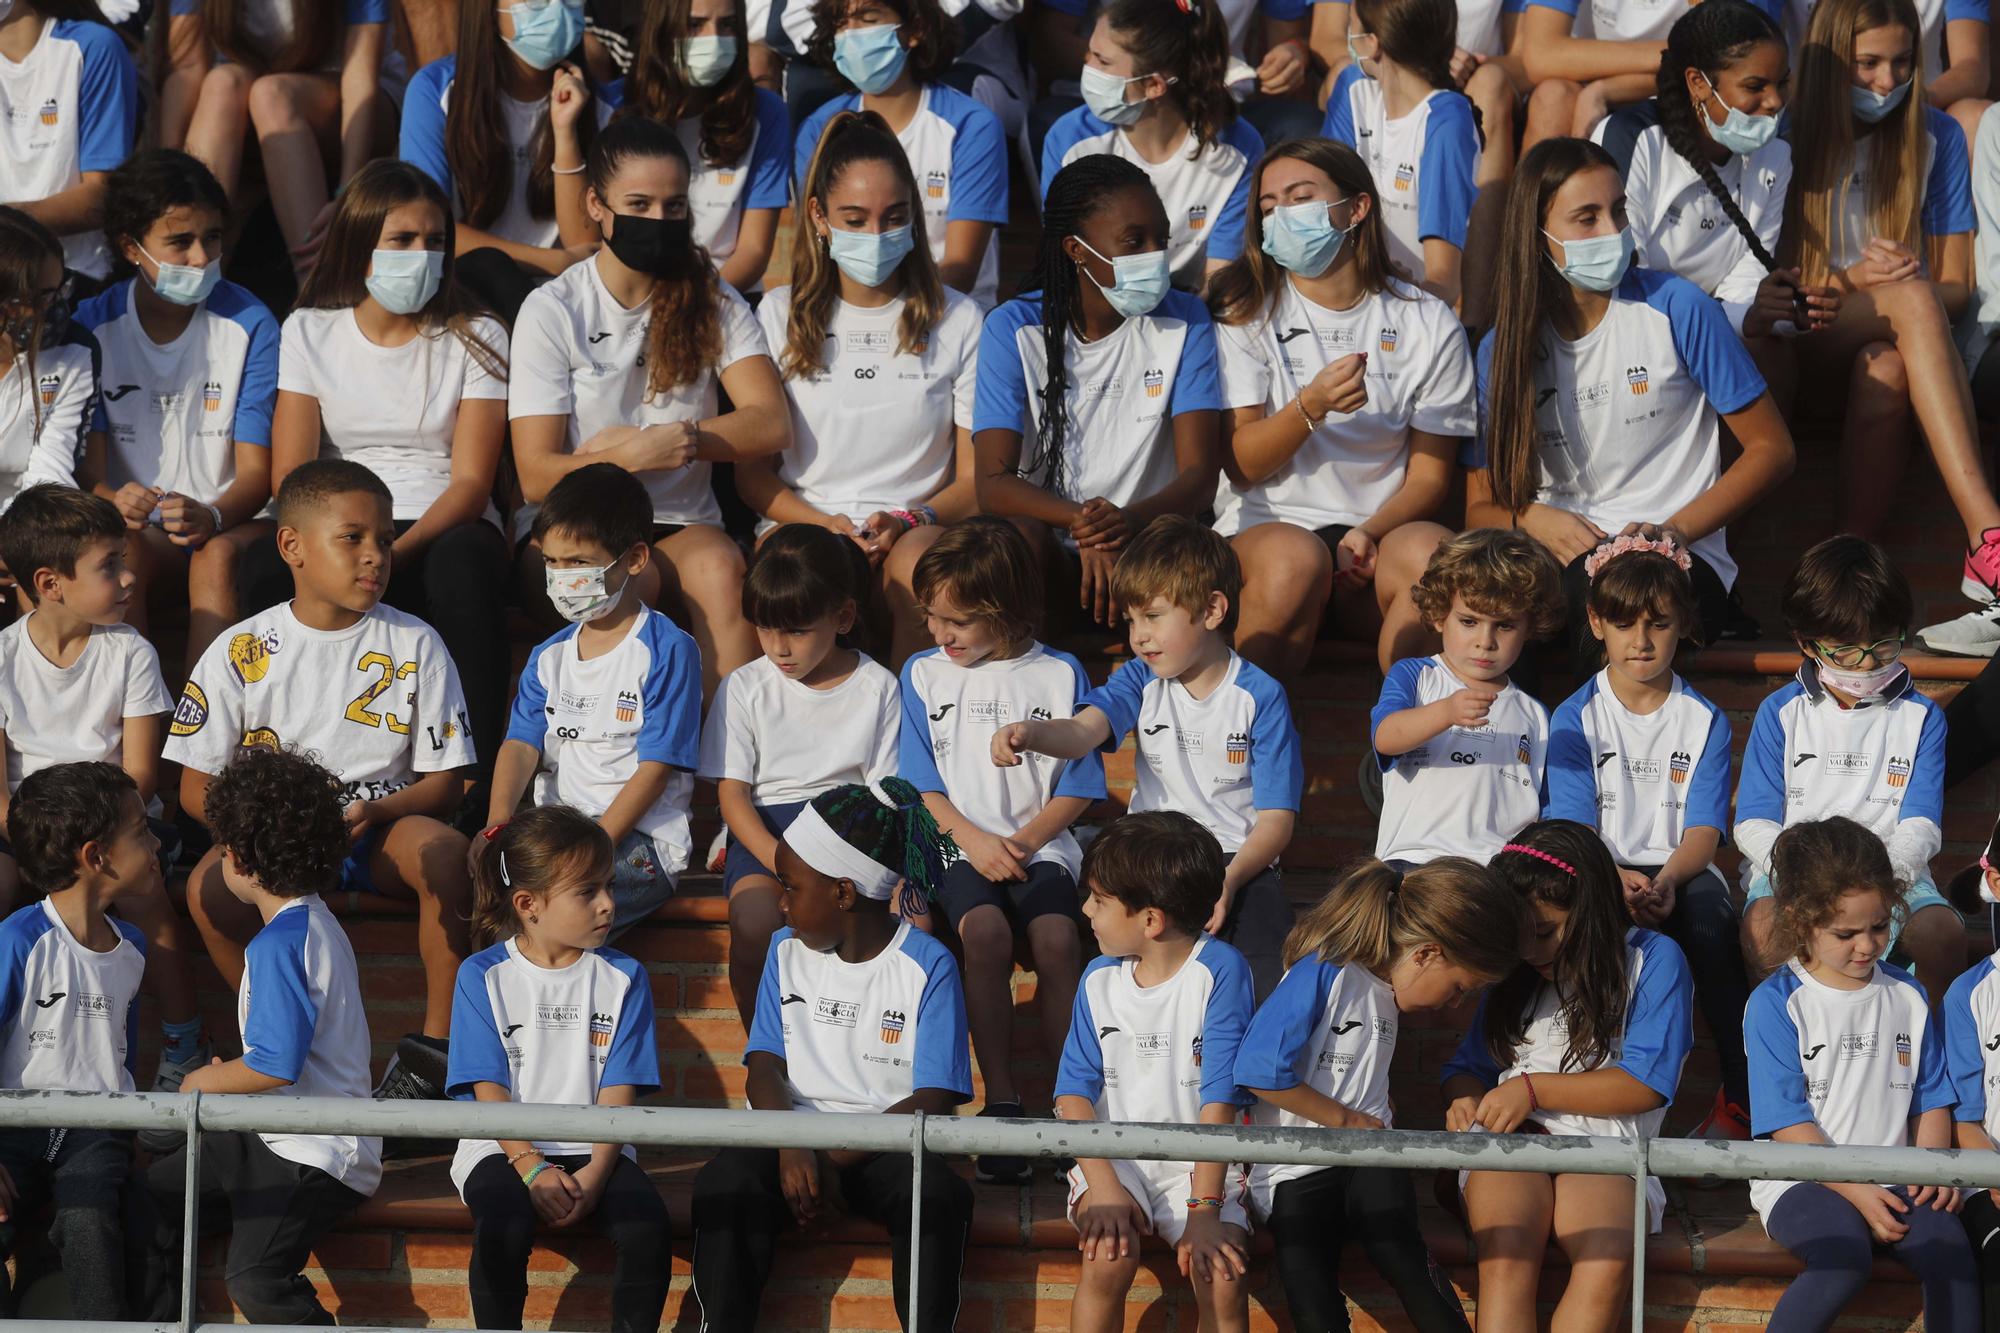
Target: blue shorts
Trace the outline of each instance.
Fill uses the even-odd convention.
[[[370,825],[353,845],[341,868],[338,891],[345,893],[362,893],[379,894],[380,890],[375,883],[370,865],[373,856],[379,849],[387,830],[387,825]]]
[[[677,878],[661,863],[653,840],[648,834],[635,830],[624,837],[615,847],[611,886],[615,905],[614,923],[610,937],[614,939],[663,904],[676,890]]]
[[[1017,942],[1025,942],[1028,924],[1041,916],[1057,915],[1072,920],[1081,932],[1087,925],[1076,880],[1063,864],[1051,860],[1030,863],[1025,880],[994,882],[983,877],[967,860],[961,859],[947,869],[935,897],[955,932],[968,912],[986,904],[998,908],[1011,924]]]
[[[754,875],[776,880],[774,869],[765,866],[733,837],[728,844],[724,868],[724,892],[730,892],[741,878]],[[772,834],[781,836],[809,802],[782,802],[754,808]]]
[[[1919,911],[1934,906],[1941,906],[1953,912],[1953,916],[1963,919],[1929,879],[1925,877],[1912,884],[1905,895],[1907,910],[1901,920],[1892,915],[1889,951],[1894,953],[1904,921]],[[1753,873],[1745,895],[1745,907],[1758,900],[1775,896],[1769,876]]]

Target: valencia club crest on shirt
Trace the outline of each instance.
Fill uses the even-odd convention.
[[[1197,232],[1202,231],[1205,227],[1208,214],[1208,207],[1204,204],[1193,204],[1188,208],[1187,219],[1189,230]]]
[[[880,1033],[883,1043],[893,1045],[899,1043],[906,1025],[906,1016],[903,1011],[885,1010],[881,1016]]]
[[[1413,182],[1414,168],[1412,163],[1405,162],[1398,164],[1394,176],[1394,189],[1403,192],[1409,191]]]
[[[1671,781],[1676,784],[1686,783],[1691,767],[1691,755],[1687,752],[1678,750],[1673,752],[1670,758],[1669,771]]]
[[[55,99],[49,98],[40,106],[39,117],[40,123],[46,127],[53,127],[57,125],[59,118],[59,107]]]
[[[1399,332],[1395,327],[1385,325],[1380,328],[1378,335],[1378,346],[1381,352],[1390,353],[1394,351],[1399,341]]]
[[[589,1041],[592,1046],[598,1048],[608,1047],[611,1039],[614,1020],[609,1013],[591,1012],[589,1024]]]
[[[1517,744],[1517,758],[1520,763],[1526,765],[1532,763],[1532,748],[1530,736],[1525,733],[1519,736]]]
[[[1163,371],[1158,369],[1150,369],[1144,372],[1143,379],[1145,394],[1150,398],[1157,398],[1163,392],[1164,382]]]
[[[615,717],[619,723],[628,723],[634,720],[637,715],[639,703],[639,695],[632,690],[619,691],[615,704]]]
[[[1909,760],[1899,757],[1891,757],[1887,764],[1886,779],[1889,786],[1896,788],[1902,788],[1906,786],[1912,767]]]
[[[926,176],[925,189],[927,198],[934,200],[941,200],[945,198],[948,179],[947,173],[941,170],[930,170]]]
[[[1909,1033],[1899,1032],[1896,1036],[1895,1043],[1898,1065],[1907,1068],[1911,1063],[1912,1043]]]
[[[219,381],[210,380],[205,382],[203,389],[203,406],[205,411],[212,412],[219,410],[222,394],[222,387]]]
[[[1239,731],[1228,733],[1225,742],[1225,758],[1229,764],[1241,764],[1247,762],[1249,751],[1249,739],[1246,733]]]
[[[1644,364],[1628,368],[1626,376],[1632,394],[1636,396],[1644,396],[1649,390],[1649,370]]]
[[[62,376],[57,373],[49,373],[40,376],[37,385],[39,401],[43,407],[52,407],[58,397],[62,383]]]

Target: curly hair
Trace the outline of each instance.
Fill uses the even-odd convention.
[[[947,14],[936,0],[883,0],[884,5],[898,15],[902,32],[910,38],[906,68],[913,82],[920,86],[940,82],[960,51],[960,31],[958,21]],[[828,70],[834,70],[834,41],[851,8],[850,0],[818,0],[813,4],[814,28],[804,47],[804,56]]]
[[[1457,535],[1439,545],[1412,591],[1413,602],[1426,624],[1437,626],[1449,615],[1455,597],[1480,614],[1524,618],[1532,639],[1546,638],[1561,627],[1566,613],[1559,568],[1547,548],[1524,532],[1508,529],[1479,529]]]
[[[19,785],[8,811],[6,829],[24,884],[43,895],[69,887],[78,877],[78,855],[88,842],[108,843],[116,835],[125,811],[125,795],[138,792],[134,780],[114,763],[95,761],[52,765],[27,776]]]
[[[527,809],[476,841],[473,874],[474,899],[470,922],[472,944],[481,948],[518,935],[523,927],[512,903],[515,893],[525,891],[540,900],[566,875],[579,870],[589,879],[610,874],[615,848],[598,822],[568,806],[555,805]]]
[[[218,847],[228,850],[243,873],[256,879],[267,893],[288,898],[334,890],[351,845],[344,819],[344,787],[337,777],[305,754],[289,749],[252,748],[241,751],[208,786],[203,812]]]
[[[1885,846],[1876,834],[1849,818],[1836,817],[1793,825],[1779,834],[1770,857],[1775,912],[1767,958],[1774,961],[1794,958],[1809,962],[1812,936],[1835,916],[1841,898],[1850,891],[1878,891],[1893,919],[1900,922],[1909,914],[1904,885],[1897,877]]]

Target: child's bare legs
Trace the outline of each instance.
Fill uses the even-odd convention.
[[[144,980],[158,1005],[162,1022],[169,1025],[194,1021],[198,1016],[191,962],[176,914],[162,886],[157,884],[142,896],[117,902],[117,916],[139,929],[148,943]]]
[[[658,579],[659,599],[677,604],[684,616],[684,626],[700,646],[703,672],[702,693],[705,705],[722,677],[760,655],[755,630],[743,616],[741,605],[745,561],[739,548],[719,527],[689,525],[654,542],[655,559],[648,567],[648,574]]]
[[[1313,531],[1285,521],[1258,523],[1230,539],[1243,570],[1236,642],[1240,653],[1282,682],[1290,679],[1303,669],[1311,654],[1334,583],[1335,561],[1328,547]]]
[[[746,1033],[752,1024],[758,991],[772,934],[784,923],[780,903],[781,886],[773,879],[760,875],[745,875],[730,887],[728,906],[730,943],[727,972],[730,989]]]
[[[881,574],[882,589],[890,617],[890,660],[883,664],[892,672],[898,672],[909,657],[932,646],[932,638],[926,629],[914,590],[914,573],[918,560],[945,531],[944,526],[927,524],[911,530],[895,542],[883,563]]]
[[[214,536],[190,555],[185,573],[189,612],[187,639],[187,672],[192,675],[195,664],[214,639],[240,618],[236,579],[239,559],[253,543],[276,530],[269,520],[251,520]]]
[[[1052,1068],[1060,1061],[1066,1042],[1082,965],[1082,949],[1079,929],[1071,918],[1053,914],[1036,917],[1029,922],[1027,933],[1032,961],[1036,972],[1036,1002],[1043,1031],[1044,1046]]]
[[[1565,79],[1550,79],[1535,85],[1528,99],[1522,149],[1523,155],[1542,140],[1570,136],[1581,87],[1578,83]]]
[[[1909,958],[1917,978],[1930,998],[1930,1007],[1934,1015],[1938,1014],[1945,992],[1966,966],[1967,940],[1964,924],[1954,910],[1940,903],[1932,903],[1910,914],[1898,937],[1898,950]]]
[[[186,151],[206,164],[233,200],[240,180],[244,140],[249,120],[248,99],[254,75],[241,64],[219,63],[210,68],[200,86],[185,142]]]
[[[1240,1333],[1248,1328],[1247,1293],[1246,1279],[1216,1267],[1206,1279],[1195,1265],[1190,1265],[1189,1280],[1196,1306],[1200,1333]],[[1249,1236],[1244,1228],[1226,1222],[1220,1225],[1225,1238],[1247,1255],[1249,1251]]]
[[[1470,1172],[1464,1190],[1468,1219],[1478,1256],[1477,1333],[1514,1333],[1537,1328],[1536,1293],[1556,1208],[1556,1191],[1552,1177],[1538,1172]],[[1625,1242],[1630,1243],[1629,1225]]]
[[[469,951],[469,910],[472,893],[466,866],[468,839],[447,825],[425,816],[405,816],[389,826],[368,864],[376,891],[386,897],[418,900],[418,949],[424,965],[427,993],[422,1035],[441,1040],[449,1039],[451,1011],[458,967]]]
[[[0,852],[0,916],[10,913],[14,908],[19,889],[19,875],[17,861],[11,856]]]
[[[1012,976],[1014,967],[1013,927],[1001,908],[990,903],[970,908],[956,925],[964,951],[964,987],[969,1035],[984,1083],[984,1100],[988,1106],[1020,1103],[1010,1067],[1013,1020]]]
[[[211,848],[199,861],[188,879],[186,898],[188,911],[197,929],[205,952],[232,993],[239,988],[244,969],[245,945],[260,927],[257,910],[233,897],[223,879],[220,849]]]
[[[327,161],[337,159],[341,92],[334,77],[316,72],[261,75],[250,87],[247,103],[250,120],[257,134],[271,205],[288,250],[294,250],[306,240],[329,201]]]
[[[1379,545],[1374,589],[1382,621],[1378,642],[1378,664],[1384,675],[1397,660],[1431,654],[1439,649],[1438,633],[1425,624],[1412,599],[1412,588],[1422,574],[1437,546],[1453,534],[1448,529],[1431,522],[1412,522],[1392,530]]]
[[[1492,320],[1492,295],[1497,275],[1497,243],[1508,184],[1515,166],[1514,131],[1517,96],[1513,81],[1502,64],[1494,60],[1478,67],[1463,90],[1479,114],[1485,141],[1475,167],[1476,198],[1470,215],[1463,254],[1461,322],[1473,328],[1485,328]]]
[[[1910,443],[1909,381],[1905,362],[1891,342],[1869,342],[1856,353],[1850,373],[1848,401],[1842,429],[1841,452],[1840,525],[1843,531],[1873,538],[1879,535],[1893,508],[1909,462]]]
[[[1777,961],[1771,957],[1772,935],[1775,923],[1775,905],[1773,897],[1766,897],[1745,902],[1741,918],[1740,939],[1748,983],[1753,988],[1774,969]]]
[[[1073,1299],[1070,1323],[1071,1333],[1121,1333],[1125,1326],[1125,1303],[1140,1263],[1140,1246],[1135,1240],[1130,1253],[1122,1257],[1092,1257],[1087,1251],[1083,1256]]]
[[[1632,1221],[1635,1183],[1631,1177],[1566,1174],[1554,1178],[1553,1234],[1570,1262],[1569,1278],[1550,1324],[1550,1333],[1609,1333],[1623,1326],[1633,1259]]]

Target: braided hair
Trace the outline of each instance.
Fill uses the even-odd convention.
[[[940,828],[913,784],[899,777],[888,777],[875,784],[843,784],[813,798],[812,807],[833,831],[853,847],[876,862],[903,875],[902,893],[896,909],[904,916],[920,915],[934,899],[945,872],[961,856],[954,840]]]
[[[1019,289],[1024,293],[1040,291],[1046,368],[1035,445],[1013,471],[1056,493],[1061,491],[1068,430],[1066,340],[1071,329],[1081,330],[1081,281],[1077,265],[1064,250],[1064,240],[1079,233],[1082,226],[1116,195],[1127,190],[1143,189],[1158,202],[1150,178],[1137,165],[1107,154],[1091,154],[1077,159],[1060,170],[1049,184],[1044,201],[1040,242],[1035,264]]]
[[[1767,273],[1779,266],[1759,237],[1705,152],[1709,137],[1697,120],[1697,112],[1686,90],[1685,71],[1698,70],[1714,87],[1714,75],[1743,59],[1758,42],[1785,44],[1781,30],[1767,14],[1742,0],[1715,0],[1696,5],[1672,25],[1656,78],[1656,106],[1667,144],[1693,168]]]

